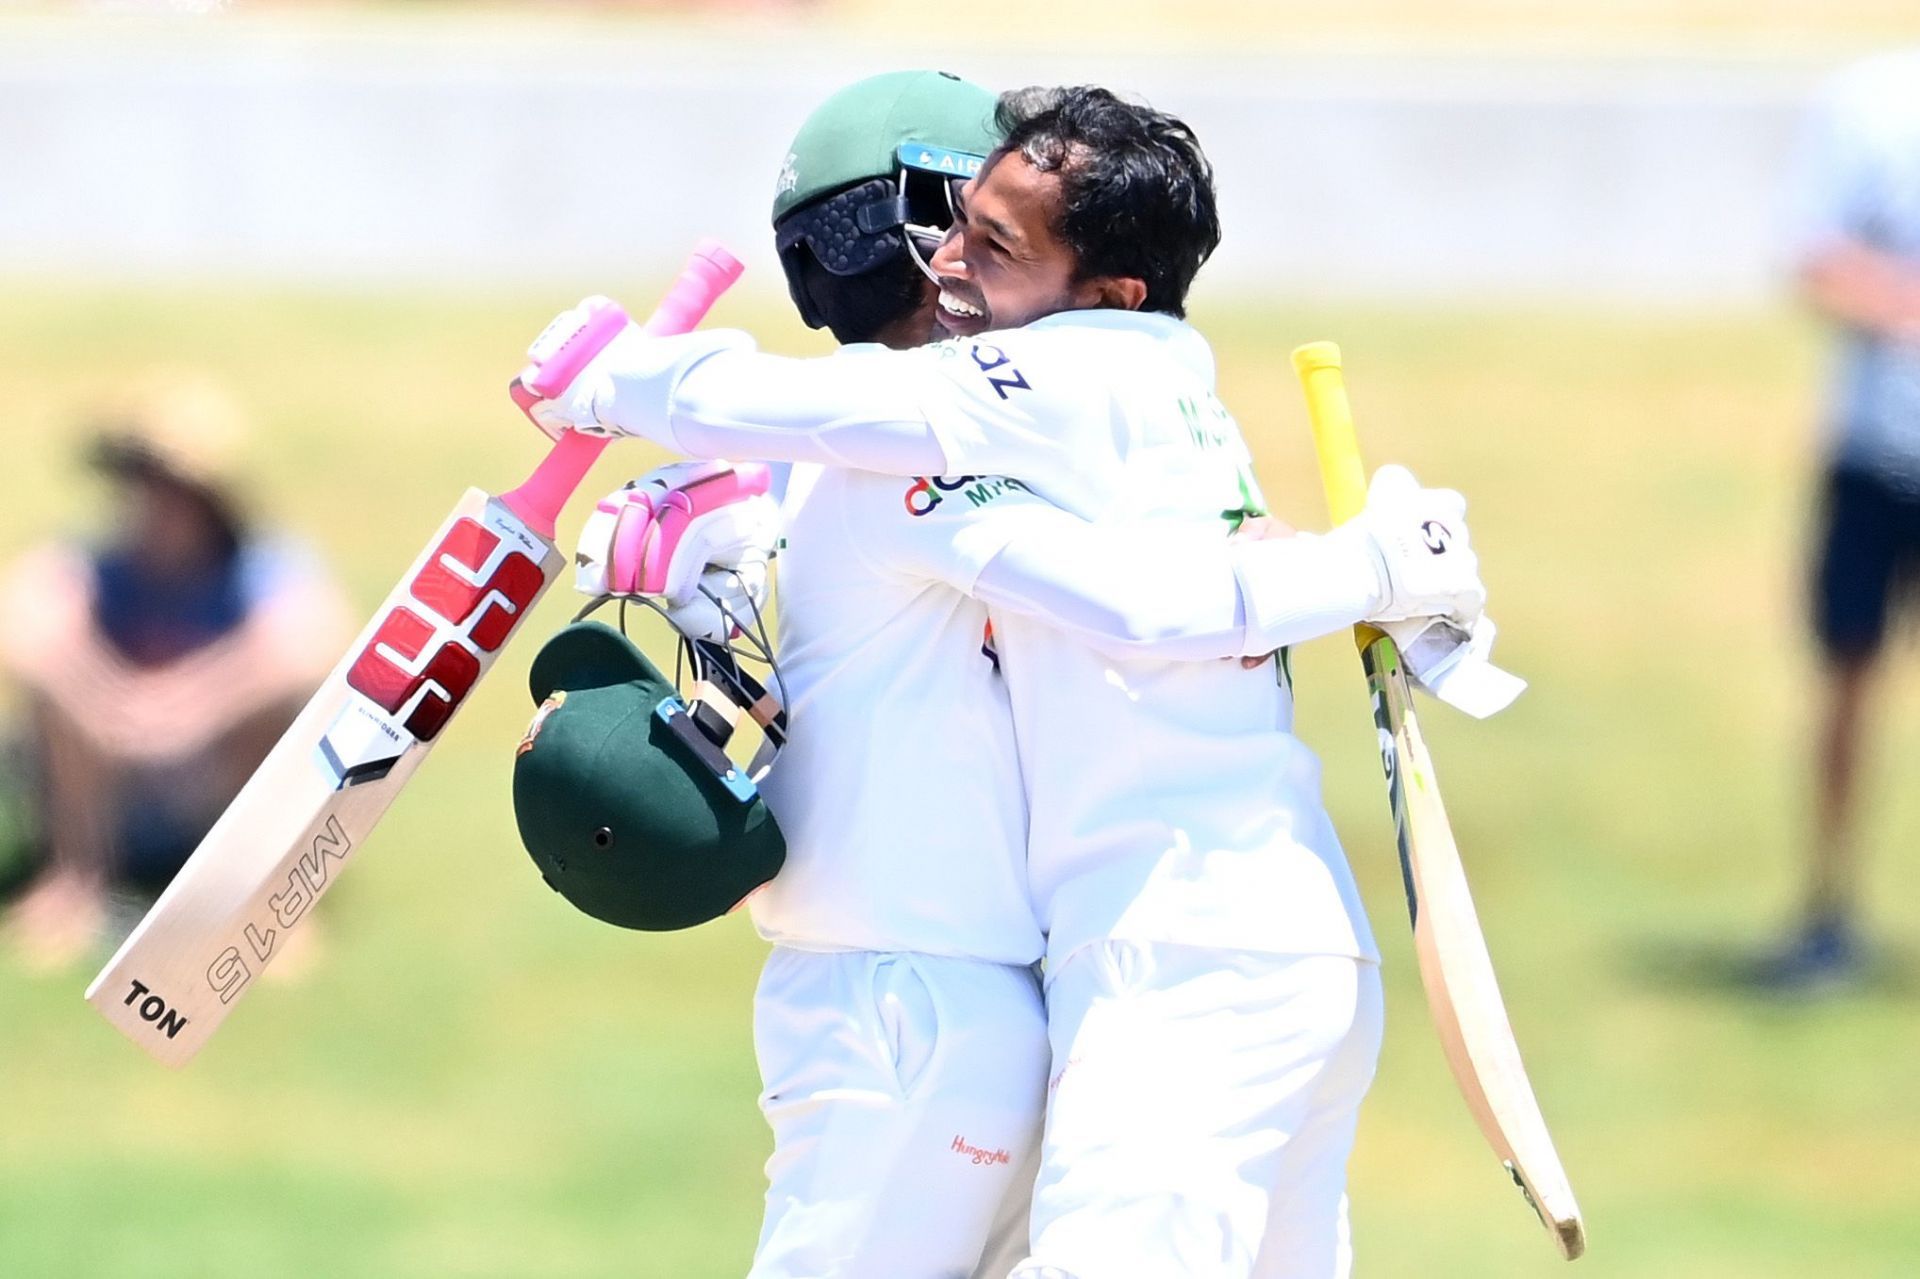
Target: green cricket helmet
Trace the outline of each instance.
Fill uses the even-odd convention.
[[[607,923],[655,932],[688,928],[726,914],[777,873],[785,860],[785,840],[754,784],[784,740],[785,712],[741,663],[732,645],[680,637],[696,683],[689,699],[621,631],[598,622],[578,620],[555,635],[536,656],[530,672],[530,690],[539,707],[515,754],[513,799],[519,834],[546,882],[578,909]],[[723,749],[741,712],[761,726],[763,749],[751,768],[736,764]]]
[[[842,329],[869,330],[893,317],[857,313],[900,306],[917,271],[931,275],[926,263],[953,222],[954,189],[973,176],[1002,137],[996,120],[997,96],[988,90],[944,71],[904,71],[867,78],[837,92],[811,114],[795,137],[780,174],[772,210],[778,251],[795,304],[809,327],[831,327],[842,340],[867,340],[868,331],[849,339]],[[849,287],[852,279],[880,275],[880,289]]]

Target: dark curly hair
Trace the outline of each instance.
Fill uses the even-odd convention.
[[[1038,86],[1002,94],[996,120],[1006,137],[996,156],[1017,152],[1038,170],[1060,174],[1064,207],[1058,232],[1077,257],[1079,279],[1106,276],[1140,278],[1147,290],[1142,309],[1184,316],[1186,295],[1194,276],[1219,244],[1221,234],[1211,168],[1192,130],[1180,119],[1092,86],[1050,88]]]

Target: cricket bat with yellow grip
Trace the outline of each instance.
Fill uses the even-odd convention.
[[[1364,624],[1355,630],[1371,696],[1421,978],[1449,1067],[1480,1129],[1569,1261],[1583,1254],[1586,1244],[1583,1221],[1521,1060],[1428,753],[1414,713],[1407,675],[1393,640]],[[1292,357],[1306,396],[1321,473],[1332,520],[1339,524],[1359,513],[1366,501],[1367,482],[1344,384],[1340,350],[1334,343],[1320,342],[1297,348]]]

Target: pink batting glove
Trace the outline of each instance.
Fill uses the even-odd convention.
[[[588,595],[646,595],[672,606],[684,605],[697,596],[701,575],[710,567],[730,569],[756,563],[764,568],[779,536],[779,510],[769,492],[771,475],[764,464],[709,461],[666,463],[600,501],[582,529],[576,555],[576,589]]]

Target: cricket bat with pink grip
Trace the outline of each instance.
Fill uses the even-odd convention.
[[[470,488],[384,603],[158,900],[89,986],[85,996],[117,1030],[165,1065],[183,1065],[207,1042],[355,854],[568,559],[554,547],[556,518],[609,441],[568,431],[561,435],[525,483],[498,497]],[[710,241],[698,248],[644,327],[662,334],[690,331],[741,273],[741,264]],[[628,321],[612,304],[593,313],[579,335],[517,377],[511,392],[522,408],[561,391]]]
[[[1521,1060],[1428,752],[1416,721],[1406,672],[1394,642],[1374,627],[1356,627],[1385,771],[1418,967],[1446,1060],[1479,1128],[1550,1233],[1561,1255],[1571,1261],[1586,1251],[1585,1225]],[[1335,343],[1319,342],[1294,350],[1293,361],[1305,392],[1330,513],[1336,524],[1357,515],[1366,502],[1367,482],[1344,384],[1341,354]]]

